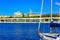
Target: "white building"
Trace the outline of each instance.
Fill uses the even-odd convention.
[[[22,17],[23,16],[21,12],[15,12],[14,15],[14,17]]]

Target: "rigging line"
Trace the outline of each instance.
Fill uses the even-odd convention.
[[[43,8],[44,0],[42,0],[41,9],[40,15],[40,19],[38,27],[38,31],[40,29],[41,17],[42,12]]]

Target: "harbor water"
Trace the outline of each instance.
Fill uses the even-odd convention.
[[[39,23],[0,23],[0,40],[39,40],[39,37],[36,32],[37,32]],[[49,33],[50,31],[50,24],[48,23],[41,23],[40,27],[40,31],[45,33]]]

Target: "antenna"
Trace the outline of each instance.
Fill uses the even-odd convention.
[[[40,21],[38,27],[38,31],[40,29],[41,17],[42,12],[43,8],[44,0],[42,0],[41,8],[40,17]]]

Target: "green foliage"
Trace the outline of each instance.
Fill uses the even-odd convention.
[[[52,17],[60,17],[60,15],[58,14],[52,14]],[[43,17],[50,17],[50,14],[45,14],[43,15],[41,16]]]

